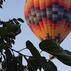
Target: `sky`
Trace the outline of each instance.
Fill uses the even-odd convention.
[[[40,41],[34,34],[30,29],[28,26],[26,21],[24,17],[24,5],[26,0],[6,0],[6,2],[4,2],[3,7],[3,9],[0,9],[0,20],[7,21],[10,19],[17,18],[21,18],[26,22],[22,23],[21,24],[21,28],[22,32],[17,36],[15,41],[15,45],[13,45],[13,49],[17,50],[17,51],[21,49],[26,47],[25,44],[26,41],[29,40],[30,40],[39,51],[42,51],[38,48],[40,47],[38,46]],[[66,65],[65,65],[58,60],[56,59],[53,60],[53,61],[58,68],[58,71],[71,71],[71,67]],[[63,46],[61,47],[68,50],[71,51],[71,32],[61,44],[59,45]],[[27,55],[31,55],[30,51],[26,49],[23,51],[21,51],[21,53]],[[48,58],[48,54],[46,52],[42,52],[41,55],[46,57],[47,58]],[[27,64],[24,60],[23,63],[25,66]]]

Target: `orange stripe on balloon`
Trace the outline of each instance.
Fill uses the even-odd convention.
[[[62,20],[60,26],[62,27],[61,30],[62,37],[65,37],[65,20]]]
[[[68,27],[66,31],[65,32],[65,37],[63,38],[67,37],[67,36],[71,31],[71,27]]]
[[[42,21],[39,21],[39,25],[41,29],[42,33],[42,34],[44,37],[45,39],[46,35],[43,25]]]
[[[56,31],[55,26],[56,28],[56,24],[52,22],[51,27],[51,31],[52,29],[51,33],[53,40],[55,37],[56,33],[55,29]]]
[[[40,26],[33,24],[31,26],[32,31],[36,34],[34,35],[38,36],[40,38],[44,39],[45,38],[41,30]]]
[[[40,28],[35,25],[36,24],[31,24],[30,26],[32,30],[37,36],[41,36],[41,32]]]
[[[39,0],[34,0],[34,7],[37,8],[39,7]]]
[[[39,0],[40,9],[42,9],[40,10],[44,9],[45,5],[45,0]]]
[[[43,25],[46,35],[48,32],[47,23],[48,25],[47,20],[46,18],[43,18],[42,22],[43,20]]]
[[[42,17],[42,25],[44,29],[45,35],[47,32],[47,27],[46,26],[47,22],[45,17]],[[43,12],[42,10],[46,8],[45,4],[45,0],[41,0],[43,1],[39,1],[40,6],[40,10]]]
[[[27,16],[29,12],[30,11],[31,11],[32,6],[33,8],[33,2],[34,1],[30,0],[26,2],[28,3],[25,4],[25,9],[24,10],[25,16]]]
[[[52,24],[50,20],[47,19],[47,27],[49,36],[53,36],[52,35],[51,31],[52,32],[51,28],[52,30],[51,24]]]
[[[49,21],[48,22],[44,20],[45,18],[42,17],[42,20],[43,21],[42,23],[44,30],[46,32],[46,36],[45,37],[47,36],[47,33],[49,33],[50,36],[51,36],[51,29],[50,28],[51,28],[50,22]],[[46,8],[45,2],[46,3],[46,1],[40,1],[40,10],[43,10],[44,8]],[[47,29],[49,30],[46,32],[46,27],[48,27]],[[45,22],[46,22],[47,25],[46,25],[46,27],[45,27]],[[45,22],[44,22],[45,21]],[[49,26],[49,27],[48,26]],[[49,31],[49,32],[48,32]]]
[[[38,26],[40,27],[42,34],[43,37],[40,38],[45,38],[46,33],[43,26],[43,22],[41,21],[40,23],[40,20]],[[39,7],[40,9],[40,0],[34,0],[34,5],[35,9]]]
[[[45,0],[45,4],[47,8],[49,5],[52,5],[52,0]]]
[[[51,24],[51,33],[52,39],[55,39],[55,37],[58,33],[57,32],[57,28],[59,24],[59,23],[60,22],[56,23],[52,21],[51,22],[50,26]]]
[[[51,24],[50,26],[51,23],[48,19],[47,17],[46,20],[47,18],[46,23],[47,33],[45,33],[50,35],[48,36],[51,36]],[[52,0],[45,0],[45,6],[46,8],[52,4]],[[47,36],[48,35],[46,35],[46,36]]]
[[[66,28],[67,24],[66,26],[66,20],[64,18],[64,22],[61,23],[64,24],[64,29],[63,34],[64,32],[63,38],[67,36],[65,36],[66,32]]]
[[[44,38],[46,36],[46,32],[44,24],[46,24],[44,22],[44,18],[42,16],[42,21],[40,22],[40,26],[44,35]],[[43,12],[42,10],[45,8],[45,0],[39,0],[40,10],[40,12],[44,13]]]
[[[34,5],[34,4],[33,0],[29,0],[28,3],[29,1],[29,5],[30,11]]]

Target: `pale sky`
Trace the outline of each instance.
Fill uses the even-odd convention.
[[[6,0],[6,2],[4,2],[3,9],[0,9],[0,19],[2,20],[6,20],[4,21],[14,18],[19,18],[19,17],[23,19],[25,22],[23,23],[21,23],[21,27],[22,31],[21,34],[20,34],[16,37],[15,46],[14,44],[13,49],[19,50],[26,47],[25,44],[26,41],[28,40],[32,41],[32,42],[40,52],[39,46],[38,48],[38,45],[40,41],[33,33],[30,29],[26,23],[24,16],[24,6],[25,0]],[[58,71],[71,71],[71,67],[66,65],[65,65],[58,60],[56,59],[53,60],[53,61],[56,65],[58,67]],[[61,43],[61,45],[63,48],[68,50],[71,51],[71,42],[70,44],[71,40],[71,34],[69,34],[65,40],[63,40],[65,41]],[[27,49],[23,51],[20,53],[27,55],[31,55],[31,54]],[[42,54],[41,55],[46,57],[47,59],[48,57],[48,56],[46,52],[42,52]],[[23,65],[24,64],[27,62],[23,61]]]

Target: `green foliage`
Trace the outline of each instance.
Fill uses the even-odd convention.
[[[25,68],[22,64],[22,56],[20,55],[16,57],[12,55],[11,51],[8,49],[6,49],[5,53],[6,57],[5,61],[2,62],[2,66],[4,71],[24,71],[24,67]]]
[[[41,56],[39,52],[36,48],[37,47],[33,47],[35,46],[29,41],[27,41],[26,44],[26,46],[30,51],[33,56],[29,58],[28,67],[29,67],[29,71],[37,71],[37,69],[39,69],[43,68],[44,70],[45,71],[53,71],[51,70],[56,71],[57,71],[57,67],[50,61],[46,62],[48,61],[43,57]]]
[[[0,43],[0,48],[3,48],[4,49],[12,47],[12,44],[14,44],[16,42],[14,41],[16,37],[20,33],[21,33],[20,22],[19,22],[20,20],[18,21],[18,19],[13,19],[5,22],[4,21],[0,21],[0,24],[1,24],[0,26],[2,26],[0,27],[0,41],[1,43]],[[21,18],[22,22],[24,22]],[[19,18],[20,19],[20,18]]]
[[[21,70],[22,69],[24,68],[24,66],[22,66],[22,61],[21,64],[17,61],[17,59],[21,61],[20,59],[18,59],[18,58],[16,59],[15,56],[11,52],[10,48],[12,47],[12,44],[14,44],[15,43],[16,36],[21,33],[21,26],[20,23],[21,21],[17,19],[14,19],[14,18],[12,20],[6,21],[5,22],[4,21],[0,21],[0,53],[1,53],[1,55],[4,57],[4,61],[2,62],[2,59],[1,58],[2,66],[5,71],[23,71]],[[24,22],[21,18],[22,22]],[[5,50],[5,52],[2,51]],[[21,67],[19,68],[19,67]],[[20,69],[20,68],[22,68]],[[20,19],[20,18],[19,18]],[[18,65],[17,64],[18,64]],[[19,64],[20,64],[20,65]]]
[[[41,70],[43,67],[44,71],[52,71],[53,70],[53,71],[57,71],[57,67],[53,64],[53,62],[49,61],[47,62],[47,60],[45,59],[45,57],[41,57],[41,59],[35,58],[34,57],[31,57],[29,58],[29,62],[28,62],[28,69],[29,71],[37,71],[37,69],[40,69]],[[43,59],[41,60],[41,59]]]
[[[37,47],[33,47],[35,46],[29,41],[27,41],[26,44],[26,48],[28,48],[33,56],[33,57],[40,58],[41,57],[39,51],[35,48]]]
[[[53,40],[46,40],[42,41],[39,45],[40,49],[49,53],[53,55],[63,63],[67,65],[71,66],[71,52],[67,50],[64,50],[64,49],[60,47],[60,45]]]

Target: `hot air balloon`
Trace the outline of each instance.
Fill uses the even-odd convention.
[[[70,32],[71,30],[71,0],[26,0],[25,6],[24,9],[24,13],[27,23],[33,32],[41,41],[47,39],[52,39],[60,43],[63,41]]]

